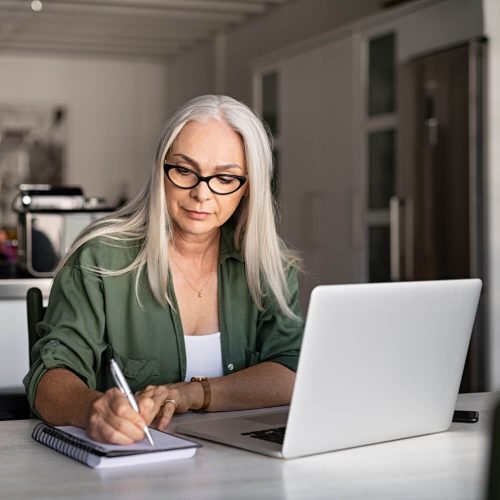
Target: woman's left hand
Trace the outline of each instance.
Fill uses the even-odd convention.
[[[183,413],[201,407],[203,400],[203,389],[195,386],[201,385],[187,382],[182,383],[168,384],[156,386],[150,385],[143,390],[136,393],[136,399],[142,414],[145,418],[147,424],[151,425],[159,430],[164,430],[169,424],[172,418],[175,413]],[[143,403],[147,399],[153,399],[154,406]],[[198,401],[200,394],[196,389],[201,389],[201,402]]]

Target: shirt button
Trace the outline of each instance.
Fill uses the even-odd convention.
[[[227,367],[229,371],[232,371],[234,369],[234,365],[230,363]]]

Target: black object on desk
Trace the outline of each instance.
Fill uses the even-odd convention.
[[[479,413],[477,411],[465,410],[455,410],[453,417],[453,422],[468,423],[474,423],[478,422],[479,417]]]
[[[30,408],[25,394],[15,392],[7,390],[0,390],[0,421],[25,419],[30,418]]]

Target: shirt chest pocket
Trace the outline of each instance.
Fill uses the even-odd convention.
[[[148,385],[158,385],[159,375],[159,362],[157,358],[136,359],[130,358],[122,355],[113,350],[112,354],[114,359],[119,364],[126,379],[132,391],[135,392],[143,389]]]

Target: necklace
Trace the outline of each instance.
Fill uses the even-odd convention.
[[[202,288],[200,289],[195,288],[192,284],[188,279],[183,271],[175,260],[171,258],[171,261],[179,271],[182,275],[188,285],[197,293],[199,299],[203,297],[203,291],[211,280],[212,278],[212,272],[210,272],[209,276]]]

